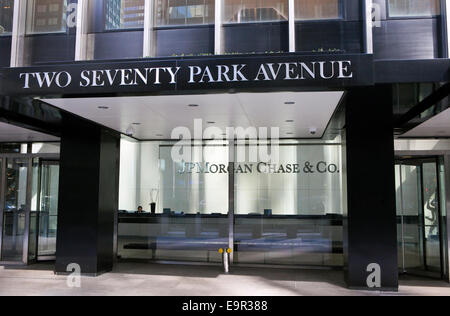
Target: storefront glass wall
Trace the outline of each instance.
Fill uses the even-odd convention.
[[[343,237],[342,218],[344,201],[341,147],[339,143],[313,143],[287,142],[280,146],[280,161],[276,164],[268,164],[257,161],[247,160],[230,164],[228,143],[204,143],[192,146],[193,162],[175,162],[172,157],[173,143],[151,142],[134,143],[123,140],[121,151],[120,206],[118,236],[118,255],[125,259],[172,260],[180,261],[220,262],[219,249],[231,246],[234,250],[234,263],[327,266],[343,266],[342,243]],[[235,204],[230,204],[230,190],[234,187]],[[143,207],[143,212],[137,212],[139,205]],[[244,150],[249,151],[251,147],[244,145]]]
[[[73,61],[75,57],[76,27],[77,0],[32,0],[27,1],[26,14],[26,23],[23,61],[24,65],[31,65],[49,62],[54,62]]]
[[[0,0],[0,67],[7,67],[10,65],[11,53],[11,38],[13,23],[13,18],[14,0]]]

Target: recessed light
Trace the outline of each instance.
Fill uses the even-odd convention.
[[[98,109],[102,109],[105,110],[110,108],[106,106],[105,106],[98,106]]]
[[[287,105],[293,105],[297,103],[293,101],[292,101],[288,101],[284,103]]]
[[[196,104],[190,104],[187,106],[192,107],[197,107],[200,105]]]

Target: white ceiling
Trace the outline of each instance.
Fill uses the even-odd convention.
[[[47,99],[43,101],[118,131],[125,133],[133,123],[141,123],[133,127],[136,132],[133,136],[139,139],[170,139],[172,130],[179,126],[187,126],[192,132],[194,119],[203,119],[204,123],[203,128],[210,126],[216,126],[222,129],[229,127],[280,127],[280,138],[313,138],[322,137],[329,121],[343,95],[343,92],[283,92],[281,93],[256,93],[159,96],[92,98],[58,99]],[[316,135],[311,135],[310,131],[312,127],[317,129]],[[194,103],[199,107],[189,107]],[[102,110],[98,107],[109,107]],[[206,122],[216,122],[210,125]],[[286,122],[293,119],[295,122]]]
[[[411,130],[401,136],[402,137],[450,137],[450,109],[447,109]]]
[[[0,142],[32,142],[55,141],[59,141],[59,138],[49,135],[22,128],[17,126],[12,125],[0,122]]]

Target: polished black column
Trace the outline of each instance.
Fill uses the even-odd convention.
[[[375,87],[351,89],[346,96],[346,148],[348,212],[345,217],[344,226],[344,243],[346,278],[349,287],[357,289],[369,289],[367,280],[372,272],[367,272],[369,265],[374,264],[379,265],[381,274],[381,288],[370,288],[374,290],[398,290],[398,272],[395,189],[392,91],[391,86],[377,86]]]
[[[65,273],[68,265],[74,263],[80,265],[82,274],[89,275],[95,275],[112,269],[114,256],[114,233],[115,217],[118,207],[118,190],[120,143],[120,136],[93,123],[72,117],[63,120],[61,144],[60,169],[59,204],[56,265],[55,269],[57,273]]]

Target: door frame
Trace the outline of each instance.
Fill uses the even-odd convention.
[[[437,185],[439,209],[440,254],[441,272],[429,272],[425,271],[416,275],[428,277],[443,279],[450,282],[449,268],[450,256],[450,217],[449,219],[450,211],[450,151],[444,150],[424,150],[420,151],[395,151],[395,164],[401,163],[406,161],[417,162],[436,162]],[[423,170],[421,170],[420,174],[422,201],[423,199]],[[441,173],[439,168],[443,164],[445,176],[442,183],[440,175]],[[446,218],[442,216],[444,207],[446,211]],[[443,192],[442,187],[443,183],[445,187],[445,192]],[[426,242],[424,236],[422,235],[424,244]],[[425,226],[422,232],[424,234]],[[424,247],[424,251],[426,251],[426,247]],[[403,264],[401,268],[405,268]],[[412,275],[416,273],[408,273]],[[403,228],[403,221],[402,223],[402,230]]]
[[[33,171],[33,160],[36,159],[59,160],[59,154],[31,154],[11,153],[9,154],[0,154],[1,164],[0,169],[1,167],[0,192],[0,265],[5,266],[25,266],[32,262],[35,262],[37,258],[34,260],[29,260],[29,253],[30,239],[29,237],[30,229],[31,207]],[[5,201],[6,172],[7,160],[10,159],[20,159],[27,160],[28,165],[27,176],[26,202],[24,235],[23,246],[22,261],[2,261],[3,233],[4,205]]]

